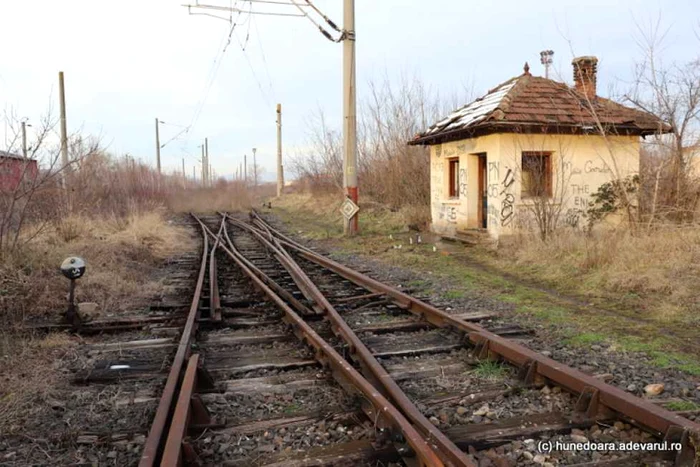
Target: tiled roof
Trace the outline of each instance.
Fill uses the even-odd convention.
[[[597,132],[597,121],[609,132],[643,135],[669,131],[669,127],[651,114],[630,108],[598,96],[589,103],[586,97],[564,83],[532,75],[526,72],[499,85],[480,98],[453,112],[414,138],[409,144],[433,144],[467,138],[475,135],[502,132],[545,130],[551,133]]]

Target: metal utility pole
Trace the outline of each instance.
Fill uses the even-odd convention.
[[[26,123],[24,120],[21,122],[22,140],[22,152],[23,158],[27,158],[28,151],[27,150],[27,146],[26,127]]]
[[[247,188],[248,177],[247,179],[247,155],[244,155],[244,160],[243,164],[244,168],[244,184]]]
[[[197,181],[196,172],[196,165],[193,165],[193,180],[196,186],[196,179]]]
[[[202,151],[201,160],[201,165],[202,163],[201,171],[201,175],[202,185],[205,186],[205,175],[206,169],[205,169],[207,162],[206,163],[205,149],[204,145],[201,145],[201,153]]]
[[[344,23],[343,32],[343,105],[344,119],[343,123],[344,155],[344,186],[346,190],[346,196],[357,206],[358,200],[357,166],[356,115],[356,83],[355,60],[355,46],[356,38],[355,31],[354,0],[344,0],[344,10],[343,19]],[[345,217],[344,233],[350,236],[357,234],[359,230],[357,212],[350,217]]]
[[[161,150],[159,135],[159,121],[157,117],[155,119],[155,128],[156,148],[157,166],[158,174],[161,174],[161,159],[160,148]]]
[[[67,130],[65,98],[64,79],[64,75],[62,71],[59,71],[59,95],[60,117],[60,143],[62,167],[62,185],[65,190],[66,186],[66,180],[67,176],[66,172],[70,171],[68,156]]]
[[[257,170],[256,157],[256,153],[257,149],[256,148],[252,148],[253,156],[253,169],[254,185],[256,191],[257,189]]]
[[[183,156],[182,161],[182,169],[183,183],[183,187],[187,186],[186,185],[186,177],[185,164],[185,160]]]
[[[281,197],[283,193],[284,181],[283,167],[282,160],[282,115],[281,104],[277,103],[277,108],[277,174],[277,196]]]
[[[211,173],[210,169],[211,165],[209,161],[208,144],[208,138],[205,138],[205,154],[206,162],[205,166],[206,174],[206,182],[204,182],[208,185],[211,185]]]

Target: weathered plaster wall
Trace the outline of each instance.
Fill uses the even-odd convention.
[[[432,226],[433,231],[448,235],[454,235],[457,230],[464,230],[478,227],[477,221],[478,205],[478,162],[474,154],[487,153],[489,157],[496,156],[499,149],[499,135],[488,135],[488,136],[431,146],[431,204]],[[460,169],[459,178],[459,197],[455,199],[449,199],[448,182],[449,173],[448,159],[458,157]]]
[[[432,227],[435,232],[452,235],[458,230],[479,228],[478,217],[478,160],[475,154],[487,153],[488,234],[493,238],[514,233],[517,228],[533,228],[531,202],[521,196],[521,156],[523,151],[540,151],[552,153],[552,165],[553,199],[561,206],[559,223],[579,228],[586,224],[584,216],[592,195],[604,183],[638,173],[640,141],[638,137],[617,136],[605,138],[594,135],[536,135],[499,134],[431,146],[431,201]],[[460,199],[450,200],[448,196],[448,161],[449,157],[460,157]]]
[[[507,208],[511,199],[516,204],[512,221],[506,224],[501,222],[495,236],[513,233],[518,227],[533,228],[532,201],[521,196],[522,187],[520,169],[522,151],[543,151],[552,153],[552,201],[560,206],[559,223],[580,229],[586,224],[585,214],[591,201],[591,195],[596,192],[601,185],[612,180],[639,173],[639,159],[640,141],[638,137],[630,136],[611,136],[606,138],[596,135],[530,135],[502,134],[501,167],[511,168],[515,176],[511,186],[512,198],[502,200],[502,209]],[[500,214],[501,219],[506,218],[502,210]],[[502,186],[506,184],[504,178]]]

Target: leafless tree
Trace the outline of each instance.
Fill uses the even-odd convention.
[[[428,206],[430,194],[429,177],[430,172],[429,153],[426,147],[418,146],[407,146],[406,142],[448,111],[454,110],[457,101],[461,105],[472,99],[473,89],[464,85],[461,92],[444,98],[424,85],[418,78],[403,75],[397,82],[390,81],[389,77],[369,82],[369,94],[360,104],[358,116],[358,172],[362,192],[395,208],[409,205]],[[342,186],[342,137],[339,131],[329,128],[323,112],[319,110],[310,123],[309,147],[294,159],[292,166],[298,177],[308,181],[314,186],[340,190]]]
[[[678,222],[688,222],[693,221],[700,197],[698,185],[691,180],[690,158],[700,145],[699,129],[700,119],[700,56],[685,63],[665,63],[660,54],[666,34],[659,19],[648,27],[638,26],[638,44],[644,55],[635,65],[635,76],[630,90],[623,96],[625,101],[644,111],[651,113],[670,125],[672,133],[655,138],[646,145],[655,157],[649,182],[654,186],[651,198],[653,203],[647,210],[649,224],[659,217]]]
[[[521,227],[529,227],[534,229],[541,240],[546,241],[556,229],[564,225],[576,228],[580,227],[585,216],[585,209],[569,206],[572,170],[572,157],[571,150],[565,136],[558,137],[555,133],[547,139],[540,149],[534,140],[541,135],[518,135],[513,153],[517,160],[513,161],[514,173],[519,171],[521,183],[520,206],[522,214],[518,223]],[[552,153],[552,148],[557,150]]]

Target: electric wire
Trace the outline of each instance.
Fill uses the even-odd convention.
[[[274,100],[276,100],[276,96],[270,74],[269,69],[266,58],[261,39],[261,35],[255,18],[253,18],[257,38],[266,74],[268,81],[269,88],[272,94]]]
[[[344,37],[343,33],[339,38],[333,38],[331,34],[325,29],[304,10],[301,5],[300,5],[294,0],[289,0],[300,10],[304,17],[305,17],[315,25],[324,37],[333,42],[340,42]]]
[[[342,30],[326,15],[321,11],[314,5],[312,4],[310,0],[305,0],[307,4],[323,18],[327,23],[332,28],[336,31],[342,33]]]
[[[208,9],[222,11],[245,12],[245,11],[235,7],[224,7],[213,5],[195,4],[197,5],[186,5],[188,9],[195,8]],[[255,15],[273,16],[294,17],[303,17],[303,14],[289,13],[271,12],[255,11],[251,11],[248,13]],[[196,13],[190,13],[193,14],[198,14]]]

